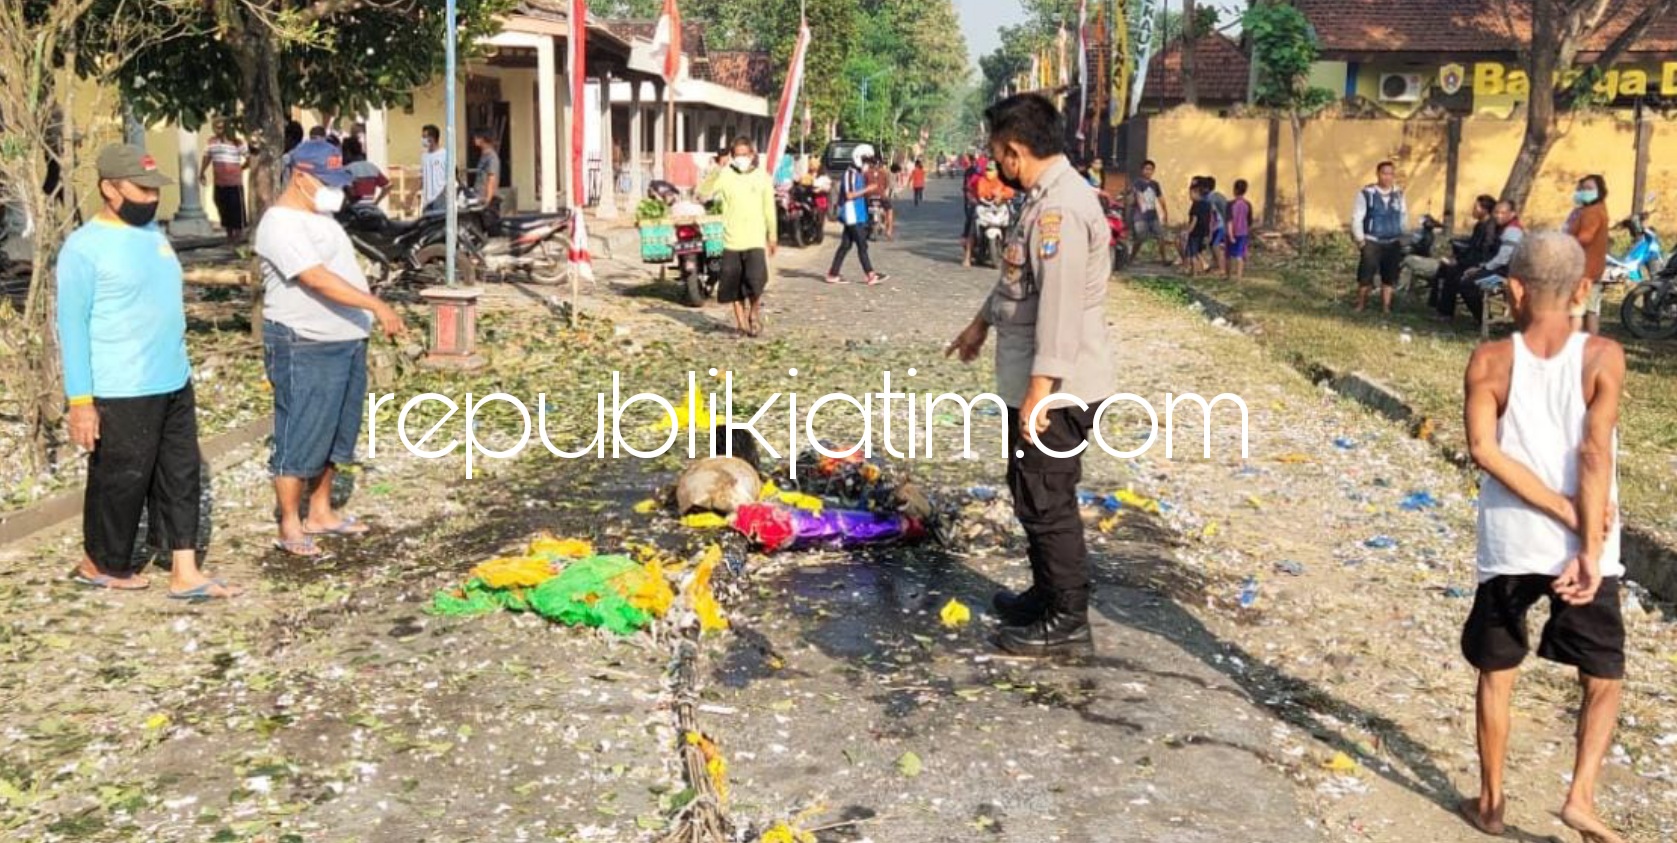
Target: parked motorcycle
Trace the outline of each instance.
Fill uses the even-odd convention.
[[[1109,225],[1110,235],[1111,270],[1115,272],[1121,271],[1127,264],[1131,256],[1130,247],[1127,236],[1127,228],[1121,207],[1101,193],[1100,201],[1104,215]]]
[[[867,200],[868,222],[867,238],[871,241],[877,240],[884,230],[885,211],[882,197],[876,196],[869,196]]]
[[[1429,214],[1424,214],[1419,226],[1404,244],[1405,259],[1396,292],[1401,295],[1406,292],[1430,292],[1440,282],[1445,266],[1452,260],[1440,259],[1434,262],[1436,248],[1437,232],[1443,229],[1442,223]],[[1470,241],[1465,238],[1451,240],[1453,261],[1459,265]],[[1424,260],[1414,261],[1409,258],[1419,258]]]
[[[1621,321],[1628,332],[1640,339],[1669,339],[1677,335],[1677,261],[1663,267],[1651,281],[1638,284],[1626,295],[1620,310]]]
[[[974,258],[983,265],[995,266],[1001,257],[1004,241],[1012,222],[1012,206],[1006,202],[983,201],[979,203],[975,212],[975,225],[977,236],[974,251]]]
[[[705,207],[684,199],[679,188],[665,180],[651,182],[648,189],[648,198],[661,202],[669,209],[671,216],[689,221],[677,221],[674,226],[673,261],[677,264],[685,301],[689,306],[700,307],[713,295],[720,278],[720,258],[718,250],[708,249],[704,230],[696,218],[703,215]],[[718,251],[717,256],[710,256],[712,251]]]
[[[447,255],[445,213],[429,213],[411,221],[392,220],[377,205],[357,203],[344,206],[336,216],[359,254],[373,266],[368,281],[375,292],[394,283],[421,285],[443,283]],[[456,269],[463,283],[475,283],[476,269],[470,248],[463,243],[456,248]]]
[[[461,235],[473,257],[486,274],[503,277],[508,273],[524,274],[537,283],[555,284],[564,277],[570,236],[573,225],[572,212],[568,209],[553,213],[502,215],[492,212],[471,193],[467,192],[461,208],[457,211]]]
[[[800,184],[781,185],[777,190],[777,204],[778,226],[782,235],[790,238],[795,246],[801,247],[822,242],[824,235],[824,211],[818,206],[816,193],[812,187]]]
[[[1648,213],[1644,212],[1622,221],[1619,226],[1632,234],[1634,242],[1624,255],[1616,256],[1608,254],[1606,275],[1603,280],[1607,283],[1625,283],[1636,284],[1656,278],[1664,267],[1665,260],[1662,246],[1657,231],[1647,224]]]

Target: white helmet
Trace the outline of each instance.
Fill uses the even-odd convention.
[[[853,160],[856,166],[860,167],[865,165],[867,161],[876,155],[874,147],[870,144],[863,143],[855,147],[853,154]]]

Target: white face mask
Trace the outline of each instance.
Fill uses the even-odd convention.
[[[345,194],[343,190],[336,188],[323,186],[313,195],[313,202],[316,212],[327,215],[332,215],[341,210],[345,202]]]
[[[753,158],[749,156],[735,156],[732,160],[732,165],[738,172],[746,172],[753,168]]]

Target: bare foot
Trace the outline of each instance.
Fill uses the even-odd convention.
[[[1569,802],[1562,809],[1559,816],[1563,823],[1580,834],[1587,843],[1625,843],[1624,839],[1602,822],[1591,808]]]
[[[1505,828],[1500,808],[1487,812],[1482,809],[1480,799],[1476,797],[1471,797],[1462,800],[1458,806],[1458,811],[1462,817],[1482,833],[1493,836],[1500,836],[1504,834]]]

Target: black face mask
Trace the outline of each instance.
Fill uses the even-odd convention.
[[[998,175],[999,179],[1005,186],[1018,193],[1026,192],[1026,188],[1018,178],[1006,176],[1004,171],[998,169]]]
[[[116,215],[126,224],[135,227],[143,227],[149,224],[155,219],[159,205],[158,200],[147,203],[138,202],[122,197],[122,203],[116,211]]]

